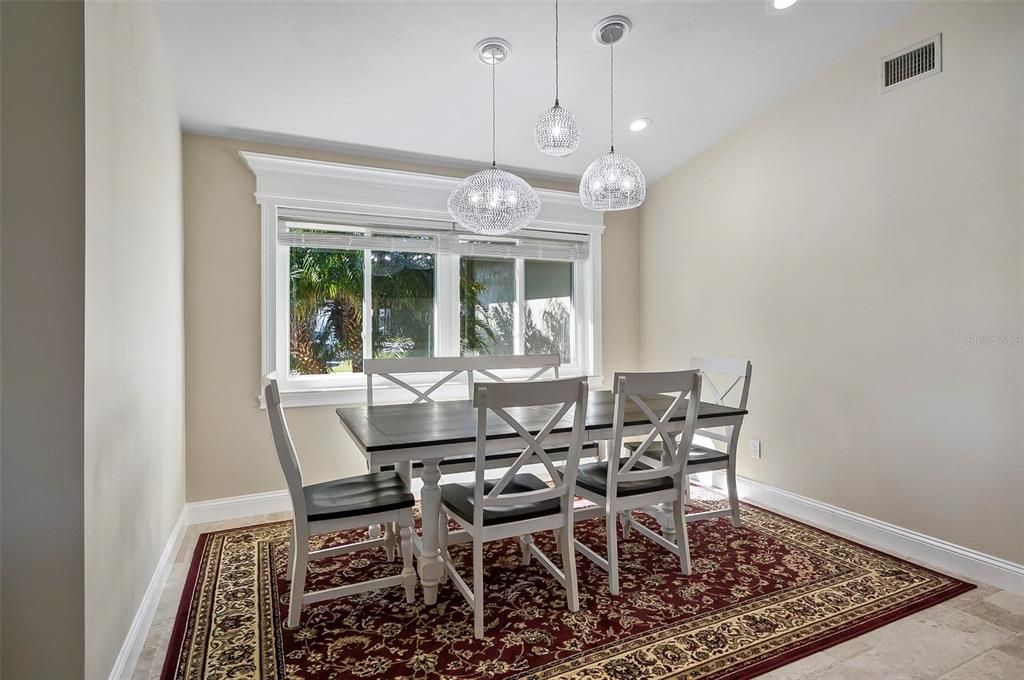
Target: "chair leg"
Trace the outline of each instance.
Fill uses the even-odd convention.
[[[442,560],[442,569],[439,584],[445,584],[448,580],[448,569],[444,562],[448,556],[448,546],[449,532],[448,517],[446,513],[442,510],[439,515],[439,547]]]
[[[579,600],[577,574],[575,555],[575,545],[572,525],[570,524],[559,532],[561,539],[562,570],[566,581],[567,607],[571,613],[579,610]]]
[[[691,565],[688,540],[688,531],[683,509],[683,504],[681,500],[673,503],[673,515],[676,528],[677,553],[678,552],[682,574],[688,576],[691,574]]]
[[[417,580],[416,572],[413,563],[412,553],[413,554],[411,537],[412,531],[409,525],[403,523],[399,530],[401,541],[401,552],[403,563],[403,568],[402,573],[407,603],[413,603],[415,598],[415,588]]]
[[[554,544],[557,551],[561,552],[561,530],[552,530],[552,535],[554,540]]]
[[[385,535],[384,533],[385,544],[384,548],[386,561],[393,561],[397,549],[396,542],[396,538],[394,530],[394,524],[391,522],[386,522],[384,526]]]
[[[616,596],[619,592],[619,587],[617,549],[617,524],[616,517],[617,513],[613,512],[609,512],[606,516],[607,552],[609,593]]]
[[[287,627],[293,629],[299,626],[302,610],[306,575],[308,563],[309,544],[308,537],[295,536],[296,548],[291,567],[291,579]]]
[[[531,564],[531,554],[529,547],[533,542],[532,535],[527,534],[518,538],[522,556],[522,565],[527,566]]]
[[[620,514],[620,524],[622,529],[623,539],[628,539],[630,534],[630,529],[633,519],[632,512],[627,510]]]
[[[740,507],[739,502],[736,475],[736,465],[735,456],[731,456],[729,462],[726,472],[729,501],[731,512],[732,525],[735,527],[741,527]]]
[[[383,533],[380,524],[373,524],[368,527],[368,539],[375,540],[381,537]],[[368,472],[373,473],[380,472],[381,466],[379,465],[368,465]],[[386,543],[384,548],[385,552],[385,559],[390,562],[391,559],[389,549]]]
[[[474,539],[473,544],[473,564],[474,636],[478,639],[484,639],[484,590],[483,567],[483,545],[482,541],[478,539]]]
[[[294,558],[296,545],[295,536],[295,529],[294,526],[289,536],[288,550],[287,555],[287,563],[285,573],[285,579],[291,581],[292,576],[291,572],[295,557]]]

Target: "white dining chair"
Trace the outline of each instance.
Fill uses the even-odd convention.
[[[741,527],[741,515],[736,476],[736,454],[738,447],[739,425],[717,428],[698,428],[695,432],[695,437],[703,437],[712,441],[712,446],[693,444],[690,448],[687,465],[687,474],[721,471],[725,472],[729,509],[727,513],[717,510],[706,511],[691,514],[687,517],[690,522],[729,514],[734,526]],[[703,398],[706,402],[746,409],[750,386],[752,366],[750,361],[712,358],[692,358],[690,367],[701,372],[703,391]],[[652,455],[660,455],[660,443],[655,443],[647,451]],[[622,515],[624,532],[628,530],[631,523],[628,515]],[[629,451],[635,451],[640,442],[629,442],[624,445]],[[716,443],[726,450],[716,448]]]
[[[303,606],[316,602],[399,585],[405,588],[407,602],[413,602],[417,578],[412,559],[413,495],[396,471],[380,472],[307,485],[303,485],[300,465],[285,418],[277,382],[273,374],[266,376],[265,398],[276,450],[286,481],[293,510],[293,531],[290,538],[288,554],[290,588],[287,627],[292,628],[299,626]],[[368,540],[319,550],[310,550],[310,537],[348,529],[366,527],[370,522],[399,526],[402,547],[403,567],[401,574],[305,593],[307,567],[309,562],[383,545],[383,539]]]
[[[594,503],[594,508],[576,513],[576,521],[603,515],[606,523],[607,559],[577,540],[576,547],[585,556],[607,572],[609,592],[615,596],[619,591],[617,536],[617,518],[619,514],[661,504],[670,504],[676,529],[676,543],[638,523],[634,526],[640,534],[677,555],[683,575],[689,575],[691,570],[684,501],[687,455],[696,428],[701,392],[701,378],[698,370],[670,372],[615,373],[613,387],[614,400],[613,435],[608,460],[579,466],[576,481],[578,495]],[[649,423],[653,428],[627,459],[622,460],[622,442],[627,406],[630,410],[630,424]],[[659,416],[648,402],[667,396],[672,400],[670,404]],[[677,436],[670,423],[685,413],[685,420],[681,431]],[[658,458],[647,454],[654,443],[660,444]]]
[[[477,449],[473,483],[454,483],[441,485],[440,541],[445,581],[449,575],[473,611],[474,636],[484,638],[484,576],[483,547],[486,542],[519,536],[524,565],[534,556],[565,589],[568,611],[578,611],[579,602],[573,534],[574,483],[583,439],[588,391],[586,378],[540,382],[476,385],[473,404],[477,411]],[[485,480],[488,427],[488,414],[493,414],[525,443],[525,447],[498,480]],[[450,517],[465,531],[472,541],[472,588],[467,584],[454,565],[448,546],[448,522]],[[556,469],[544,445],[545,441],[571,410],[571,436],[565,467]],[[535,545],[530,535],[547,530],[558,531],[561,569]],[[546,407],[551,414],[543,426],[532,431],[523,426],[517,416],[536,412],[537,407]],[[535,475],[520,472],[522,467],[533,462],[543,464],[551,478],[550,486]]]

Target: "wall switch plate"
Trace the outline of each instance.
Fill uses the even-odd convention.
[[[762,457],[761,448],[761,441],[755,439],[751,441],[751,454],[753,458],[759,459]]]

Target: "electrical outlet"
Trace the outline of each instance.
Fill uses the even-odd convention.
[[[755,439],[751,441],[751,454],[753,458],[760,459],[762,458],[761,445],[761,441]]]

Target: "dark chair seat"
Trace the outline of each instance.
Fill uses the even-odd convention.
[[[413,495],[397,473],[392,471],[373,473],[310,485],[303,488],[307,509],[307,516],[310,521],[318,521],[366,515],[412,507],[415,501]]]
[[[608,466],[607,462],[597,462],[578,466],[576,485],[596,494],[606,495]],[[666,476],[649,480],[635,481],[620,481],[617,485],[617,495],[621,497],[654,492],[673,488],[674,483],[671,477]],[[636,471],[652,469],[639,461],[631,469]],[[620,463],[626,463],[623,459]]]
[[[691,447],[688,459],[688,465],[713,463],[716,462],[727,463],[729,459],[729,454],[711,448],[695,445]]]
[[[540,501],[485,509],[483,519],[484,527],[511,522],[538,518],[559,513],[561,509],[561,502],[558,498]],[[440,487],[442,502],[447,508],[466,522],[473,522],[474,483],[449,483]],[[546,489],[548,485],[532,474],[515,475],[506,486],[502,493],[519,493],[527,491]],[[486,495],[494,486],[496,481],[485,481],[484,488]]]
[[[709,447],[695,445],[691,447],[688,459],[688,465],[707,465],[713,463],[727,463],[729,458],[728,454]],[[659,441],[651,444],[644,454],[650,454],[654,457],[660,457],[663,450],[662,443]],[[625,442],[624,447],[631,451],[637,450],[642,442]]]
[[[446,468],[453,468],[463,466],[472,466],[475,461],[475,457],[471,456],[445,459],[439,463],[439,468],[443,473]],[[508,460],[515,460],[523,451],[518,450],[487,455],[488,467],[493,467],[492,463]],[[544,450],[551,456],[553,461],[564,460],[568,451],[568,447],[557,447]],[[593,442],[582,445],[583,455],[590,453],[596,455],[598,444]],[[423,461],[414,461],[412,466],[415,471],[423,468]],[[392,470],[396,468],[392,465],[381,466],[381,470]]]

